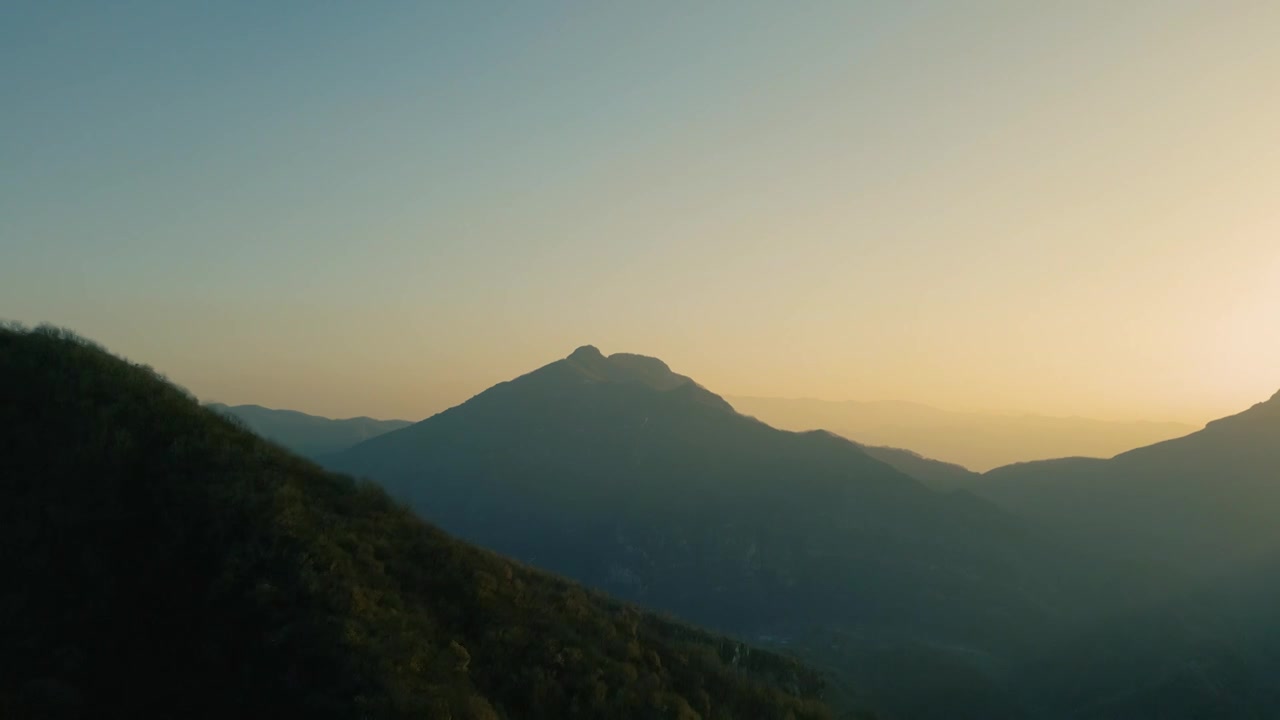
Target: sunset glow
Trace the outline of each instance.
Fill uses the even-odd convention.
[[[1025,4],[865,3],[718,3],[534,8],[316,6],[300,16],[254,5],[86,4],[73,17],[36,3],[5,11],[0,69],[8,110],[0,120],[0,313],[15,320],[70,325],[151,362],[204,398],[294,407],[324,414],[420,418],[583,343],[656,355],[723,394],[924,402],[946,408],[1201,422],[1269,396],[1280,386],[1280,245],[1275,208],[1280,192],[1280,8],[1274,3],[1105,2]]]

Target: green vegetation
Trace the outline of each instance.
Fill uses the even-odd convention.
[[[793,661],[613,603],[571,584],[454,540],[388,499],[379,488],[320,470],[204,407],[145,367],[131,365],[62,330],[0,328],[0,539],[7,579],[0,589],[0,717],[127,717],[536,718],[826,718],[821,677]]]

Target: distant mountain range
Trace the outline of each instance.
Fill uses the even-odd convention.
[[[45,328],[31,331],[0,327],[0,544],[5,562],[0,602],[0,716],[8,718],[148,717],[219,718],[450,718],[472,720],[591,718],[829,720],[821,676],[794,660],[637,610],[447,536],[392,501],[376,486],[329,473],[251,434],[142,367],[134,366],[67,332]]]
[[[245,424],[250,430],[299,454],[314,458],[347,449],[363,441],[412,424],[403,420],[377,420],[367,417],[343,419],[331,419],[289,410],[271,409],[256,405],[229,406],[219,403],[210,403],[206,406],[217,412],[232,416]]]
[[[1073,458],[1017,464],[992,470],[971,488],[1030,521],[1077,544],[1163,563],[1202,577],[1225,575],[1277,557],[1280,547],[1280,399],[1280,394],[1239,414],[1211,422],[1203,429],[1190,435],[1125,452],[1109,460]]]
[[[332,419],[285,409],[273,409],[251,404],[230,406],[220,403],[207,403],[206,407],[244,423],[248,429],[292,451],[313,459],[321,458],[350,448],[364,441],[413,424],[403,420],[379,420],[367,417]],[[980,482],[981,475],[956,464],[928,459],[910,450],[880,446],[859,446],[869,455],[936,489],[958,489],[972,487]]]
[[[901,448],[853,443],[823,431],[786,432],[739,414],[727,402],[652,357],[602,354],[589,345],[556,362],[480,394],[461,406],[322,458],[336,468],[375,478],[426,517],[470,540],[617,595],[735,635],[793,651],[830,673],[830,695],[838,705],[872,704],[902,718],[1261,718],[1280,703],[1280,535],[1269,518],[1280,482],[1280,397],[1181,437],[1104,459],[1074,458],[1014,464],[981,474]],[[898,409],[928,427],[937,410],[912,406]],[[1030,419],[1035,435],[1056,422]]]
[[[731,396],[725,399],[737,410],[780,428],[794,430],[825,429],[865,445],[907,448],[922,455],[980,471],[1016,462],[1070,456],[1110,457],[1126,450],[1193,432],[1197,427],[1174,422],[1119,422],[1070,417],[953,412],[915,403],[836,401]]]
[[[461,537],[617,595],[713,628],[789,647],[836,672],[843,686],[906,717],[1023,717],[1038,701],[1009,686],[1021,662],[1058,637],[1073,637],[1118,608],[1139,606],[1159,595],[1143,570],[1067,549],[968,492],[938,493],[872,455],[890,456],[900,465],[930,462],[900,451],[867,449],[825,431],[787,432],[737,413],[729,403],[654,358],[625,354],[607,356],[590,346],[412,426],[379,436],[325,460],[336,469],[374,478],[429,519]]]

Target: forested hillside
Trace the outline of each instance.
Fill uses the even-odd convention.
[[[381,490],[317,468],[215,414],[144,366],[131,365],[64,331],[0,328],[0,545],[7,577],[0,592],[0,718],[86,717],[539,718],[826,718],[821,678],[794,661],[619,605],[564,581],[454,540],[388,499]]]

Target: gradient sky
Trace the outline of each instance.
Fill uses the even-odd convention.
[[[135,360],[149,363],[209,401],[252,402],[325,414],[421,417],[583,345],[656,355],[720,393],[919,401],[950,408],[1203,421],[1268,398],[1280,384],[1280,3],[1266,1],[860,2],[427,3],[405,2],[8,2],[0,6],[0,317],[68,326]]]

